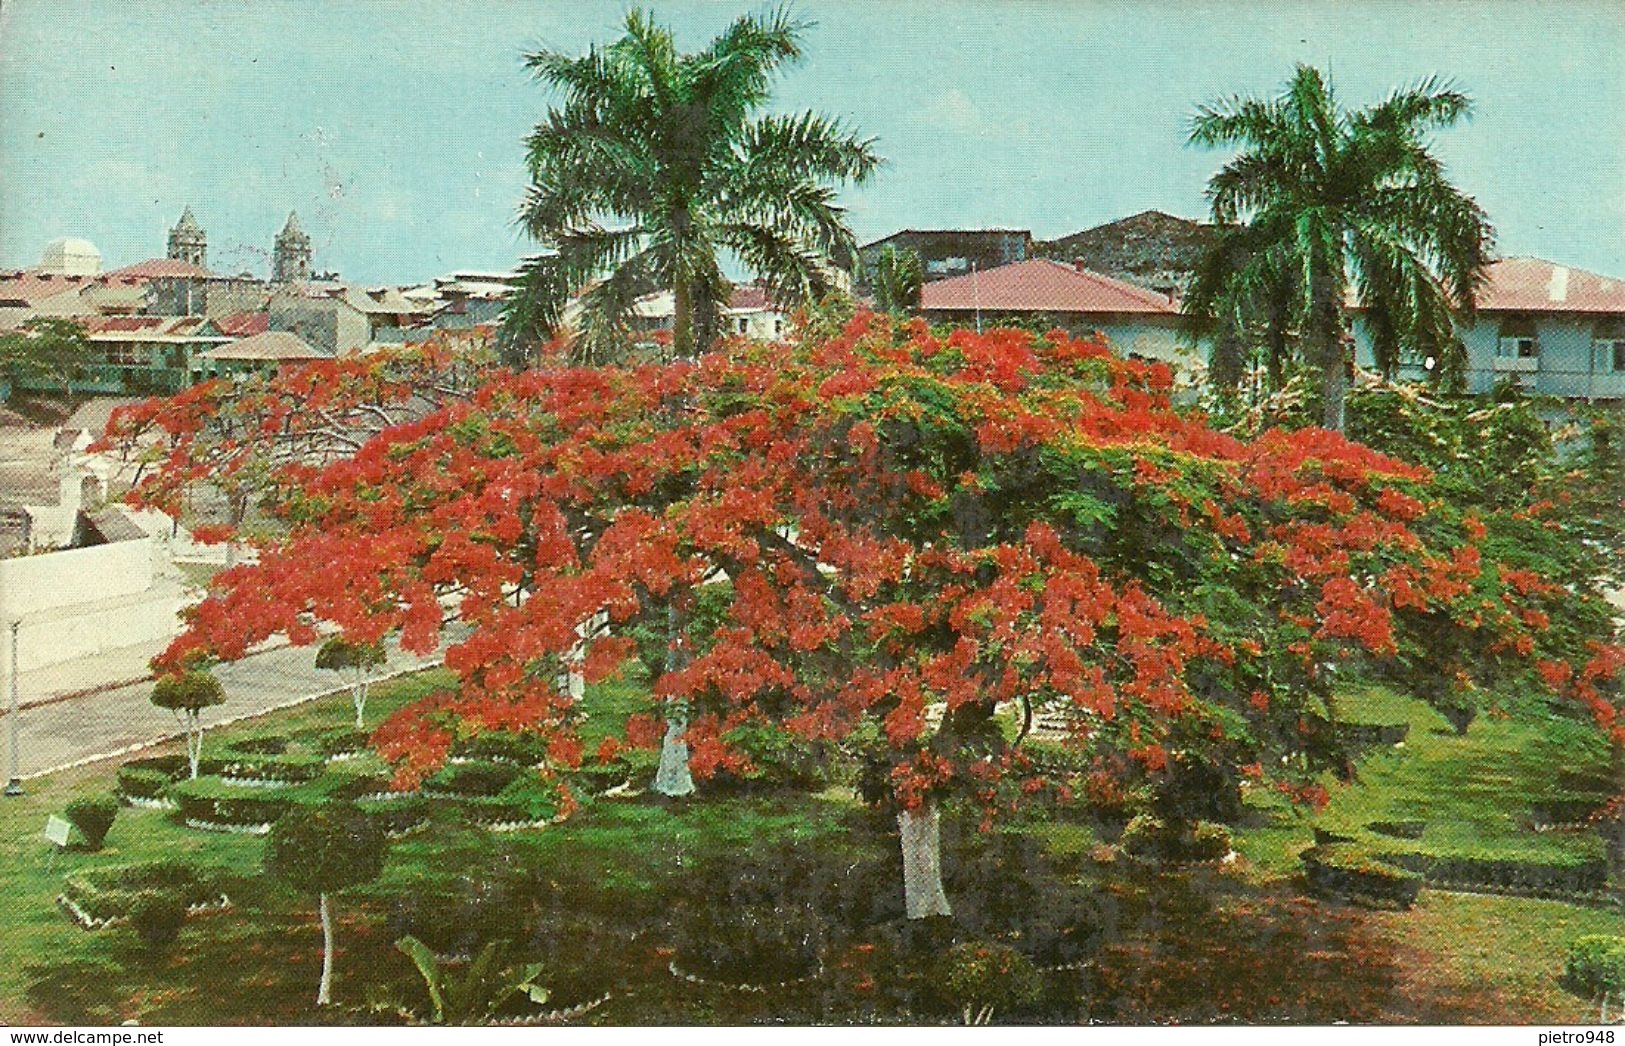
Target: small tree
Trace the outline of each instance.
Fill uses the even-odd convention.
[[[186,736],[186,749],[191,778],[197,778],[203,733],[201,714],[205,708],[222,704],[226,696],[220,682],[208,672],[189,670],[163,676],[157,681],[150,699],[155,706],[170,710],[183,725]]]
[[[349,672],[351,677],[351,696],[355,711],[355,727],[359,730],[364,728],[364,712],[370,673],[386,663],[386,655],[381,643],[374,642],[366,643],[352,641],[340,636],[334,636],[325,642],[316,655],[315,666],[319,669],[340,673]]]
[[[1570,947],[1560,982],[1566,989],[1598,1006],[1599,1023],[1608,1023],[1610,1000],[1617,1000],[1620,1006],[1625,1007],[1625,936],[1589,935],[1580,938]]]
[[[906,249],[900,251],[888,245],[880,254],[875,265],[872,281],[877,308],[893,314],[913,315],[919,311],[923,281],[923,272],[919,256],[916,252]]]
[[[293,809],[276,821],[268,838],[263,860],[267,873],[302,892],[317,894],[323,937],[323,963],[316,1004],[325,1005],[331,1002],[331,985],[334,948],[334,926],[329,896],[334,892],[377,879],[381,872],[387,849],[387,837],[374,820],[352,806],[333,804]]]

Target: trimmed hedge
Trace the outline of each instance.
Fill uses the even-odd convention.
[[[181,818],[190,823],[250,829],[272,824],[297,803],[310,801],[316,797],[308,791],[285,788],[265,788],[247,789],[207,777],[178,783],[170,788],[169,796],[176,804]]]
[[[360,801],[355,804],[357,809],[368,815],[388,834],[395,835],[408,832],[426,823],[431,816],[432,806],[429,800],[414,795],[394,799]]]
[[[264,736],[240,738],[229,741],[223,746],[223,750],[232,754],[259,755],[281,755],[287,752],[291,739],[283,735],[266,735]]]
[[[180,755],[168,755],[128,760],[120,766],[116,775],[117,782],[116,791],[122,797],[129,799],[156,800],[161,798],[170,784],[187,776],[189,768],[185,757]]]
[[[422,791],[429,795],[460,797],[496,796],[526,772],[522,768],[509,764],[489,762],[473,762],[447,765],[422,781]]]
[[[1222,825],[1205,821],[1194,823],[1168,822],[1149,814],[1141,814],[1134,817],[1125,828],[1119,842],[1121,849],[1132,856],[1147,860],[1177,862],[1198,862],[1219,861],[1230,852],[1232,839],[1229,830]]]
[[[1605,804],[1606,797],[1592,795],[1553,798],[1532,807],[1530,817],[1531,825],[1537,832],[1573,826],[1580,827],[1588,826],[1589,819]]]
[[[64,879],[61,898],[94,924],[125,919],[130,915],[131,908],[139,898],[154,893],[173,897],[186,907],[221,903],[221,875],[216,870],[200,868],[188,862],[176,860],[163,860],[132,865],[94,869],[72,874]]]
[[[516,734],[503,731],[487,731],[457,742],[453,745],[450,755],[456,759],[466,759],[489,763],[500,763],[523,767],[533,767],[541,765],[546,759],[546,742],[537,736]]]
[[[1429,882],[1475,888],[1516,892],[1563,894],[1589,893],[1606,889],[1608,869],[1606,857],[1556,854],[1536,858],[1491,854],[1410,852],[1376,853],[1377,859],[1406,868],[1425,877]]]
[[[1575,940],[1567,952],[1564,970],[1559,983],[1567,990],[1586,999],[1625,995],[1625,936],[1589,935]]]
[[[1424,882],[1421,875],[1396,865],[1353,844],[1333,843],[1308,848],[1300,855],[1310,890],[1317,895],[1349,899],[1361,899],[1392,903],[1408,910],[1414,903]]]
[[[310,744],[319,754],[328,759],[358,754],[368,749],[370,742],[370,734],[347,727],[323,732],[311,738]]]
[[[200,773],[235,779],[273,781],[291,785],[312,781],[325,770],[325,760],[319,756],[298,755],[254,754],[229,752],[225,755],[200,760]]]

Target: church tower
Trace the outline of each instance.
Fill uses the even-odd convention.
[[[169,232],[167,258],[188,262],[201,268],[205,266],[206,248],[206,233],[197,223],[189,206],[186,206],[177,225]]]
[[[301,229],[296,213],[290,212],[287,222],[274,241],[272,282],[306,282],[312,277],[312,249],[310,237]]]

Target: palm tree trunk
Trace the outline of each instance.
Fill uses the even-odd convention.
[[[317,1005],[328,1005],[331,1001],[331,984],[334,948],[334,929],[328,893],[323,892],[319,896],[319,912],[323,935],[323,960],[317,1001]]]
[[[673,353],[676,358],[683,359],[692,357],[694,344],[690,286],[686,279],[679,277],[674,282],[674,310]]]

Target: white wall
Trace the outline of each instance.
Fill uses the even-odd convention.
[[[18,638],[18,665],[24,672],[78,658],[173,637],[180,630],[177,615],[182,603],[174,586],[155,586],[154,541],[147,539],[53,552],[0,561],[0,664],[10,671],[9,622],[21,621]]]

